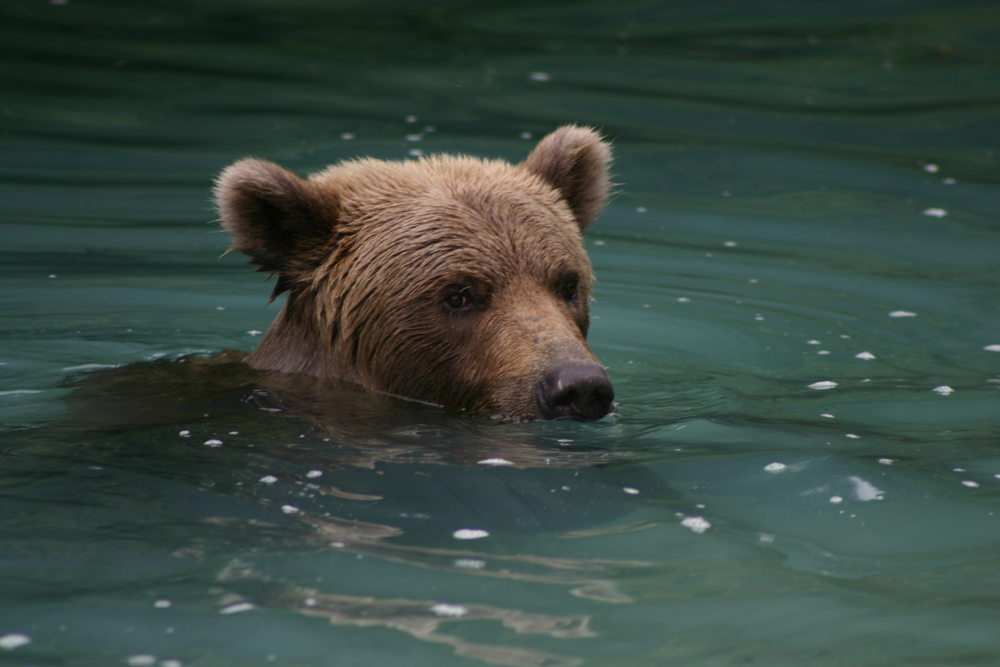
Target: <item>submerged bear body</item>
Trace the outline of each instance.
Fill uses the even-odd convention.
[[[230,166],[220,177],[215,192],[224,227],[232,234],[232,248],[248,255],[259,270],[278,274],[274,295],[288,291],[286,304],[246,362],[259,369],[342,378],[376,391],[512,420],[564,418],[600,419],[613,408],[613,391],[606,373],[586,344],[593,273],[580,239],[583,229],[592,222],[608,193],[608,146],[591,130],[569,126],[546,137],[524,162],[517,164],[443,155],[396,163],[368,159],[341,163],[304,180],[266,160],[247,159]]]

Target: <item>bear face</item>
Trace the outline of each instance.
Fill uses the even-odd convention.
[[[567,125],[544,138],[524,162],[515,165],[466,157],[438,156],[399,162],[364,159],[337,164],[304,180],[266,160],[246,159],[232,165],[220,175],[214,192],[224,228],[232,234],[232,249],[247,254],[257,270],[278,274],[272,300],[287,290],[287,302],[247,361],[254,368],[345,379],[376,391],[457,409],[481,412],[514,421],[557,418],[600,419],[613,408],[613,390],[605,372],[586,344],[593,275],[580,237],[607,199],[609,148],[592,130]]]

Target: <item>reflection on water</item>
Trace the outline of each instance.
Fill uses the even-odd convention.
[[[447,604],[431,600],[377,599],[369,597],[325,594],[313,589],[275,584],[242,563],[234,562],[219,577],[230,588],[253,583],[254,598],[274,607],[292,610],[307,616],[326,618],[333,624],[366,627],[382,626],[408,633],[419,640],[451,645],[457,655],[478,659],[493,664],[539,667],[567,666],[581,664],[579,659],[538,651],[468,642],[460,637],[439,632],[441,624],[462,621],[495,620],[519,634],[543,634],[562,639],[594,638],[594,633],[589,629],[587,617],[555,617],[481,605]],[[221,597],[226,609],[248,610],[253,607],[241,602],[243,595],[225,592]]]
[[[999,9],[990,1],[731,3],[334,3],[121,3],[116,0],[8,1],[0,9],[0,201],[0,313],[0,656],[5,664],[263,665],[674,664],[995,664],[1000,651],[995,584],[1000,558],[1000,360],[997,83]],[[263,307],[271,288],[252,277],[210,222],[209,186],[221,167],[247,155],[276,160],[302,175],[356,155],[395,160],[443,151],[520,160],[537,138],[564,122],[596,125],[614,141],[619,193],[585,240],[598,277],[590,341],[615,385],[620,411],[599,423],[500,424],[365,394],[343,384],[253,374],[222,350],[251,350],[277,310]]]

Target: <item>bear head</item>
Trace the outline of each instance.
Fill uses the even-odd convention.
[[[600,210],[608,194],[609,147],[593,130],[566,125],[544,138],[523,162],[516,164],[458,156],[436,156],[397,162],[365,159],[343,162],[303,179],[271,162],[247,158],[228,167],[217,180],[215,195],[223,226],[232,236],[231,248],[248,255],[258,270],[278,274],[272,299],[287,291],[287,302],[247,361],[254,368],[344,379],[377,391],[461,410],[472,410],[514,421],[557,418],[600,419],[613,408],[613,391],[605,371],[586,344],[593,274],[580,236]]]

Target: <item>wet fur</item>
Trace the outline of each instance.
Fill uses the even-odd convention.
[[[374,390],[460,409],[477,410],[515,420],[539,418],[532,388],[554,364],[597,363],[586,343],[593,271],[581,244],[581,232],[592,222],[607,196],[609,148],[592,130],[567,125],[545,138],[524,162],[516,165],[467,157],[437,156],[401,162],[366,159],[341,163],[304,180],[270,162],[248,158],[227,168],[217,181],[216,197],[224,227],[233,235],[232,248],[248,255],[258,269],[279,275],[272,298],[287,290],[287,302],[247,362],[259,369],[342,378]],[[464,286],[475,298],[469,312],[451,312],[443,303],[455,286]],[[579,280],[576,298],[567,299],[560,293],[568,278]]]

